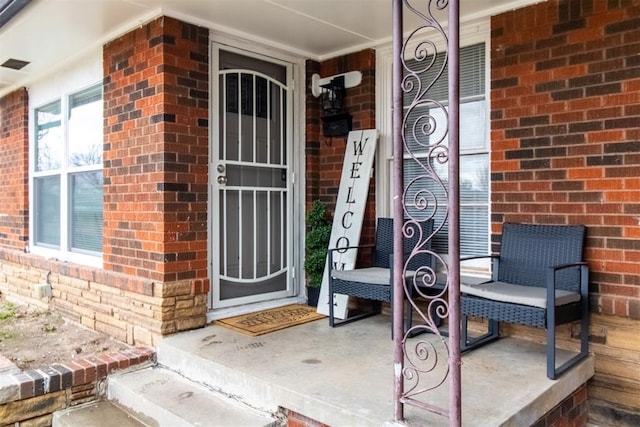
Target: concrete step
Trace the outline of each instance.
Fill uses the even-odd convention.
[[[110,401],[99,401],[84,405],[78,406],[55,412],[53,416],[52,427],[151,427],[157,425],[152,422],[144,422],[139,418],[127,412],[122,408]]]
[[[280,421],[270,414],[255,409],[235,399],[198,384],[168,369],[160,367],[152,367],[130,372],[113,374],[108,379],[108,398],[135,413],[143,414],[153,419],[160,426],[180,427],[203,426],[268,426],[273,427],[281,425]]]
[[[270,382],[229,366],[198,351],[201,342],[186,335],[178,334],[159,341],[156,350],[157,362],[159,366],[166,367],[186,378],[212,389],[234,397],[263,412],[274,413],[278,410],[279,405],[287,401],[286,397],[281,395],[281,389]],[[239,340],[233,348],[237,350],[259,345],[250,340],[249,344]],[[208,336],[203,338],[205,346],[211,342],[215,343],[217,338]],[[243,360],[243,351],[238,351],[237,360]]]
[[[380,382],[365,389],[374,391],[377,396],[364,402],[360,392],[354,392],[350,380],[361,375],[363,368],[373,372],[373,378],[384,378],[379,372],[392,372],[389,358],[382,358],[361,345],[360,352],[353,350],[353,341],[348,328],[334,330],[322,322],[311,322],[295,328],[290,328],[271,334],[255,337],[239,334],[228,329],[217,327],[204,328],[172,335],[159,341],[156,347],[157,363],[185,377],[237,399],[263,412],[283,414],[292,411],[331,426],[381,426],[388,420],[386,412],[380,417],[378,406],[372,411],[370,402],[388,398],[390,403],[392,394],[380,386]],[[388,332],[388,320],[374,318],[357,338],[375,342],[391,352],[391,341],[388,333],[381,335],[379,324]]]

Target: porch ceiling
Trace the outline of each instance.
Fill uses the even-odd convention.
[[[163,14],[283,49],[307,58],[322,60],[340,54],[381,44],[391,39],[391,0],[110,0],[34,0],[0,29],[0,65],[9,59],[28,61],[28,65],[19,70],[0,67],[0,97],[19,86],[25,86],[134,27]],[[492,15],[542,0],[461,0],[462,20],[469,20],[482,16]],[[413,0],[415,4],[424,7],[428,0]]]

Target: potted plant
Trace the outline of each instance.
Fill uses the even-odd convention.
[[[319,294],[327,258],[327,253],[332,227],[331,221],[327,217],[327,207],[321,200],[315,200],[312,204],[311,209],[307,212],[306,219],[307,231],[305,239],[305,271],[308,278],[307,287],[308,304],[311,306],[317,306]]]

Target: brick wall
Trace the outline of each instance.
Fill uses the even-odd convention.
[[[155,353],[152,349],[139,347],[115,352],[108,352],[85,358],[80,358],[41,368],[19,372],[0,373],[0,421],[2,425],[19,427],[36,426],[51,426],[54,412],[63,409],[94,401],[104,396],[106,388],[104,384],[108,374],[118,370],[127,369],[138,365],[143,366],[155,363]]]
[[[106,270],[152,280],[154,289],[179,288],[181,296],[190,296],[184,300],[171,302],[174,295],[145,292],[141,295],[169,299],[158,304],[174,306],[170,327],[165,321],[166,312],[162,314],[162,332],[173,332],[204,325],[206,318],[206,295],[209,289],[207,263],[208,112],[209,80],[208,30],[167,17],[161,17],[107,44],[103,50],[104,66],[105,143],[104,156],[104,266]]]
[[[586,425],[587,421],[587,387],[583,384],[569,396],[535,423],[532,427],[581,427]]]
[[[0,196],[0,292],[11,294],[33,304],[48,305],[86,326],[130,343],[153,345],[161,335],[203,326],[206,321],[208,282],[207,259],[208,101],[209,81],[208,30],[169,18],[159,18],[107,44],[103,49],[104,83],[104,269],[92,268],[23,253],[28,237],[28,99],[26,90],[16,91],[0,100],[2,111],[2,135],[0,153],[3,161],[0,182],[6,190]],[[52,299],[40,298],[33,284],[51,284]]]
[[[581,223],[587,226],[586,258],[590,265],[591,325],[591,351],[596,352],[596,377],[590,384],[589,395],[612,402],[616,401],[640,409],[640,378],[633,368],[640,346],[637,337],[640,320],[640,131],[640,0],[552,0],[492,17],[491,29],[492,240],[496,251],[500,238],[501,224],[505,221],[566,224]],[[566,330],[566,336],[572,346],[572,331]]]
[[[0,172],[0,222],[0,246],[11,247],[22,251],[28,244],[28,122],[28,91],[23,88],[5,96],[0,101],[0,159],[2,159],[2,168]]]
[[[286,427],[328,427],[327,425],[314,420],[296,412],[290,410],[284,409],[286,420]]]
[[[640,1],[599,1],[589,0],[562,2],[555,0],[495,17],[492,22],[492,191],[493,231],[497,233],[503,221],[525,221],[551,223],[582,223],[588,226],[587,258],[590,262],[593,300],[592,309],[597,312],[640,318],[640,130],[638,126],[640,122]]]
[[[320,149],[323,142],[321,141],[322,137],[321,112],[320,99],[313,96],[311,90],[311,86],[312,74],[320,74],[320,63],[311,60],[307,60],[306,65],[306,95],[305,116],[306,120],[305,127],[305,137],[306,141],[305,154],[305,201],[308,210],[315,199],[321,199],[319,183],[321,167],[320,160]],[[335,200],[327,200],[326,195],[322,200],[335,206]]]
[[[311,94],[310,87],[311,74],[318,73],[322,78],[351,71],[361,71],[363,80],[360,85],[346,90],[344,108],[353,118],[353,130],[372,129],[376,127],[375,120],[375,51],[369,49],[363,51],[331,59],[321,63],[307,61],[306,73],[307,77],[306,128],[306,201],[308,209],[313,200],[319,199],[327,203],[331,212],[334,212],[341,176],[347,137],[326,138],[322,133],[320,98],[316,98]],[[375,228],[375,180],[371,179],[365,212],[360,244],[373,243]],[[359,254],[359,262],[367,262],[363,258],[366,254]]]
[[[209,87],[208,30],[165,17],[161,17],[107,44],[104,49],[104,103],[105,107],[104,196],[104,263],[105,269],[164,282],[194,280],[194,293],[206,293],[208,289],[207,272],[208,99]]]

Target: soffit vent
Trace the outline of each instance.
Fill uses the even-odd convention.
[[[20,70],[30,63],[31,62],[10,58],[0,65],[0,67],[8,68],[11,69],[16,70]]]

